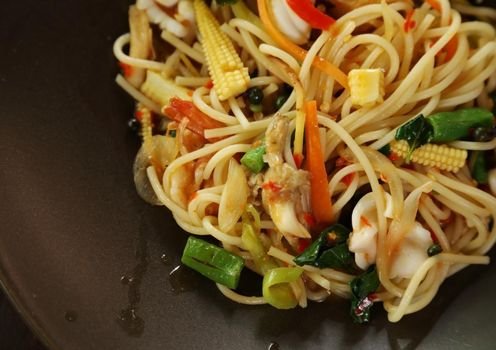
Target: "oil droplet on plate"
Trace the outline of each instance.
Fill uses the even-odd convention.
[[[280,348],[279,344],[275,342],[271,342],[268,347],[268,350],[280,350]]]
[[[180,293],[190,291],[198,287],[199,286],[199,282],[197,274],[192,270],[183,265],[179,265],[172,270],[169,275],[169,281],[173,292]]]
[[[164,254],[162,254],[160,258],[161,261],[164,265],[169,266],[170,264],[171,263],[169,258]]]
[[[65,315],[65,317],[66,321],[71,322],[77,320],[78,316],[76,312],[74,311],[67,311]]]

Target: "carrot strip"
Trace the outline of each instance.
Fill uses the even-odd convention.
[[[302,62],[307,55],[308,51],[296,45],[286,38],[276,27],[272,21],[267,6],[266,0],[257,0],[258,5],[259,15],[268,33],[277,44],[283,49],[288,52]],[[317,68],[327,74],[345,88],[348,89],[347,75],[336,66],[320,56],[316,56],[314,59],[312,64]]]
[[[306,103],[306,109],[305,128],[306,136],[305,140],[306,146],[306,167],[311,175],[311,205],[314,218],[319,223],[330,223],[332,220],[332,208],[331,199],[329,194],[327,177],[323,155],[321,148],[320,137],[317,115],[317,105],[315,100]]]
[[[446,51],[446,55],[444,59],[444,62],[448,62],[452,59],[456,52],[458,47],[458,39],[456,35],[444,46],[446,47],[442,48]]]

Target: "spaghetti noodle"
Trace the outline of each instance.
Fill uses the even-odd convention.
[[[135,179],[140,195],[150,202],[168,207],[180,227],[193,235],[214,237],[227,252],[243,259],[245,266],[264,276],[263,296],[244,296],[213,277],[223,295],[234,301],[250,305],[269,304],[283,308],[307,305],[307,300],[322,300],[332,294],[352,299],[352,317],[359,322],[367,321],[370,305],[382,301],[391,323],[428,305],[445,279],[470,264],[489,264],[486,254],[496,241],[496,198],[487,185],[495,183],[495,138],[492,94],[496,88],[496,29],[489,23],[496,18],[496,10],[476,8],[462,1],[432,0],[415,7],[411,1],[332,1],[324,3],[323,23],[332,23],[327,17],[337,19],[327,30],[313,29],[283,0],[257,0],[222,6],[223,1],[181,0],[163,2],[138,0],[130,12],[130,32],[115,40],[114,55],[127,69],[116,80],[137,102],[137,117],[141,121],[144,143],[135,165]],[[317,107],[314,125],[309,121],[312,105]],[[407,154],[394,153],[402,142],[408,149]],[[462,159],[459,165],[453,162],[455,149]],[[163,11],[167,23],[158,22]],[[275,17],[275,9],[287,11]],[[297,43],[288,38],[298,34]],[[158,73],[158,80],[152,80],[152,73]],[[290,37],[291,28],[300,30]]]

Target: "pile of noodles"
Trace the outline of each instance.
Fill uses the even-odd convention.
[[[478,19],[494,20],[496,12],[482,11],[463,2],[451,6],[449,0],[438,0],[440,10],[435,10],[426,2],[416,8],[417,20],[415,28],[407,32],[403,30],[406,15],[414,5],[411,1],[381,2],[365,4],[338,17],[333,31],[324,31],[312,42],[305,60],[301,62],[278,47],[268,33],[252,23],[235,17],[228,7],[211,6],[221,23],[221,28],[234,43],[246,65],[257,69],[258,76],[251,79],[250,86],[260,87],[266,94],[275,91],[283,82],[301,86],[300,97],[296,88],[278,112],[290,119],[290,134],[294,129],[298,98],[317,101],[319,125],[324,137],[324,160],[332,162],[345,154],[353,162],[328,174],[334,220],[338,220],[342,209],[363,186],[370,186],[377,207],[378,227],[376,265],[381,284],[376,299],[382,301],[390,321],[395,322],[429,304],[445,279],[471,264],[488,264],[489,258],[485,255],[495,243],[496,237],[496,198],[475,185],[467,165],[455,174],[421,166],[397,167],[377,150],[393,140],[397,127],[418,115],[475,106],[493,109],[490,95],[496,88],[496,31],[491,24]],[[149,165],[146,173],[159,202],[170,210],[181,228],[194,235],[213,236],[225,249],[242,257],[250,268],[251,256],[243,247],[238,226],[229,233],[219,229],[216,213],[208,209],[213,203],[220,204],[232,157],[249,150],[253,142],[263,136],[274,115],[259,115],[255,118],[243,112],[243,97],[229,99],[227,103],[221,103],[215,91],[204,86],[210,79],[198,37],[188,43],[165,30],[160,37],[175,48],[163,62],[132,58],[123,51],[129,40],[129,34],[116,40],[114,50],[118,59],[127,65],[164,72],[179,84],[193,89],[192,102],[204,113],[226,126],[205,131],[206,138],[217,140],[193,151],[181,146],[180,155],[161,172]],[[384,70],[385,90],[384,102],[369,108],[353,106],[348,92],[326,74],[312,66],[313,57],[321,56],[347,72],[355,68],[379,68]],[[435,234],[443,252],[427,259],[410,279],[388,278],[392,259],[391,248],[400,243],[407,225],[417,219],[424,227]],[[293,286],[300,306],[305,307],[308,300],[323,300],[332,294],[350,298],[349,283],[355,276],[334,269],[303,266],[304,273]],[[281,266],[293,266],[296,252],[284,236],[278,233],[268,213],[262,213],[261,227],[267,238],[268,254],[276,259]],[[245,296],[218,284],[221,292],[234,301],[246,304],[265,304],[261,296]],[[141,104],[160,114],[160,107],[133,88],[121,76],[118,80]],[[468,150],[495,150],[496,142],[477,142],[457,141],[452,146]],[[177,180],[181,178],[202,184],[186,205],[177,199],[184,187],[192,185]],[[439,52],[455,35],[459,43],[452,58],[447,63],[439,59]],[[393,220],[385,218],[385,191],[393,197]],[[289,140],[284,149],[285,162],[295,168]],[[352,172],[356,174],[348,186],[341,181]],[[464,13],[473,16],[471,21],[461,20]],[[194,168],[193,178],[183,173]]]

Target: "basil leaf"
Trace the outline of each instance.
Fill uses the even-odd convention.
[[[346,242],[351,231],[344,226],[339,224],[335,224],[325,229],[313,243],[302,253],[293,260],[298,265],[309,265],[321,268],[328,268],[353,269],[353,255],[349,250]]]
[[[317,266],[316,263],[321,251],[327,240],[327,234],[328,233],[324,232],[319,235],[320,236],[299,255],[294,259],[295,263],[300,266],[306,265]]]
[[[386,144],[385,146],[381,147],[378,151],[387,157],[389,157],[391,154],[391,149],[390,144]]]
[[[402,126],[398,128],[395,136],[396,140],[406,140],[409,146],[409,151],[405,159],[408,164],[412,154],[414,150],[421,146],[430,142],[432,138],[433,132],[431,125],[421,113],[419,116],[402,125]]]
[[[317,261],[318,267],[322,268],[326,268],[330,267],[332,268],[347,269],[351,269],[353,266],[353,254],[350,252],[346,243],[341,243],[323,252]]]
[[[375,292],[379,287],[380,283],[375,265],[373,265],[365,272],[354,279],[349,283],[352,293],[350,313],[354,321],[358,323],[367,323],[370,319],[370,310],[373,305],[373,301],[370,297],[370,294]]]

